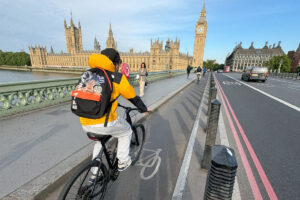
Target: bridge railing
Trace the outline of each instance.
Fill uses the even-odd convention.
[[[75,86],[78,82],[79,78],[73,78],[71,79],[59,79],[42,81],[20,82],[16,83],[12,83],[0,84],[0,117],[2,117],[14,114],[33,110],[57,104],[71,100],[71,91],[75,89]],[[158,80],[167,78],[185,73],[185,71],[173,71],[169,73],[167,71],[153,72],[149,72],[148,81],[152,82]],[[138,79],[136,79],[136,74],[131,74],[129,80],[132,85],[138,85]]]
[[[282,78],[291,79],[300,79],[300,77],[298,73],[270,73],[270,77]]]

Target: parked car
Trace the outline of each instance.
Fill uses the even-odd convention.
[[[265,82],[267,79],[269,74],[268,69],[267,67],[259,67],[249,66],[243,71],[241,79],[246,81],[255,80]]]

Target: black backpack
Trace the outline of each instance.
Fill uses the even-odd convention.
[[[93,119],[97,119],[103,117],[107,113],[104,125],[106,128],[111,106],[114,101],[110,102],[111,94],[113,90],[113,82],[111,72],[100,68],[94,68],[86,71],[82,74],[80,79],[74,90],[71,95],[72,99],[71,108],[72,112],[78,116]]]

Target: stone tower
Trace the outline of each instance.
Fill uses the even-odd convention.
[[[205,7],[205,1],[203,4],[203,7],[201,11],[200,17],[197,22],[196,25],[195,33],[195,37],[193,53],[193,66],[197,67],[198,66],[203,66],[203,59],[205,43],[206,36],[207,30],[206,12]]]
[[[101,51],[101,47],[98,41],[97,40],[95,36],[94,43],[94,51]]]
[[[80,22],[78,22],[78,28],[74,25],[73,20],[71,15],[70,26],[68,27],[65,19],[64,22],[65,35],[66,39],[67,53],[69,53],[73,54],[77,52],[83,51],[82,43],[82,39],[81,28]]]
[[[109,31],[109,35],[106,41],[106,48],[112,48],[117,50],[117,45],[113,37],[113,33],[111,28],[111,24],[110,23]]]

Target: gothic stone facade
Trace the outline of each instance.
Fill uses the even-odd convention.
[[[274,56],[279,56],[284,54],[284,53],[280,45],[281,43],[279,40],[277,47],[276,44],[275,44],[268,46],[268,42],[266,42],[264,47],[260,49],[258,49],[254,48],[253,43],[252,41],[250,48],[246,49],[242,47],[242,43],[240,43],[236,46],[231,54],[226,58],[225,65],[230,66],[233,71],[240,71],[244,70],[248,66],[263,66],[263,63],[269,60]]]
[[[35,46],[35,47],[30,46],[29,50],[32,66],[37,67],[45,67],[54,66],[59,67],[63,66],[74,67],[84,67],[88,65],[88,58],[93,53],[100,53],[101,49],[100,45],[96,38],[94,41],[94,50],[88,51],[83,50],[82,45],[82,35],[80,22],[78,23],[78,27],[76,27],[71,17],[70,26],[68,26],[65,20],[64,23],[65,35],[66,39],[67,53],[59,52],[61,53],[54,53],[52,47],[48,53],[46,47]],[[121,58],[124,62],[128,63],[132,72],[138,71],[141,63],[144,62],[147,66],[149,71],[176,70],[186,69],[186,66],[192,62],[192,57],[187,54],[179,53],[180,41],[176,39],[175,41],[168,39],[163,49],[163,42],[159,40],[151,41],[151,45],[150,52],[134,52],[133,49],[126,53],[120,52]],[[117,49],[117,44],[114,39],[112,30],[110,25],[108,38],[106,42],[106,47]]]
[[[291,64],[291,72],[294,72],[292,73],[296,72],[297,67],[300,67],[300,43],[296,51],[290,51],[289,50],[288,55],[292,61]]]

